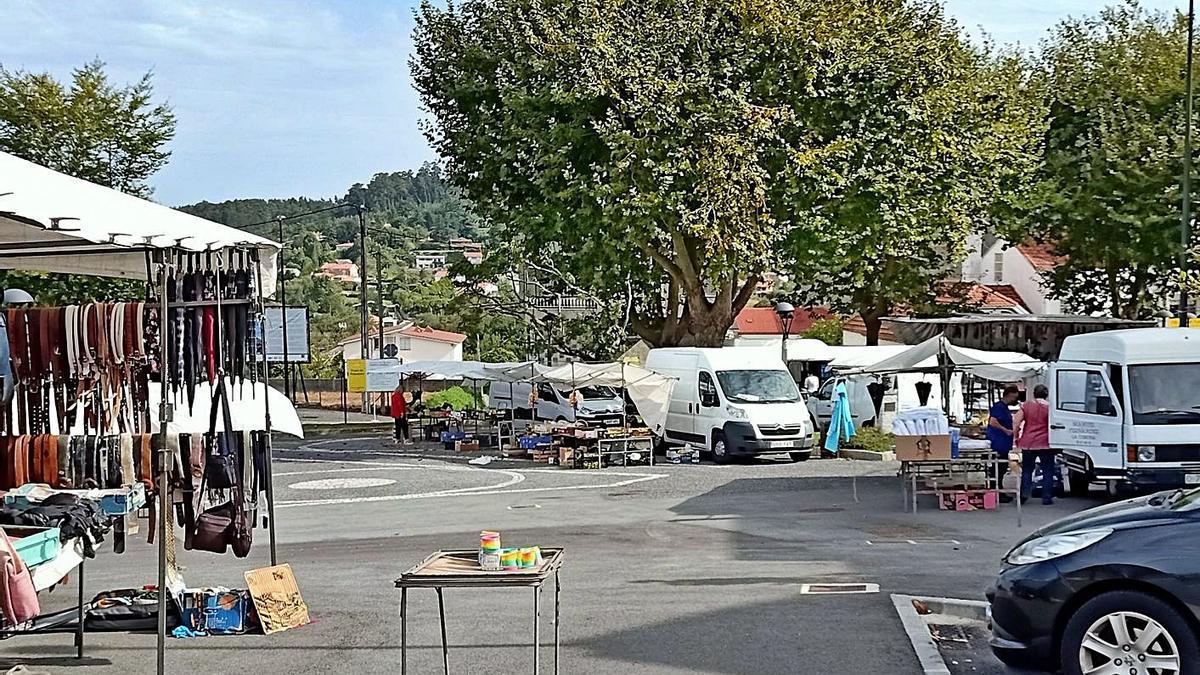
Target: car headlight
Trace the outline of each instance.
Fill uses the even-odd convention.
[[[725,410],[731,419],[747,419],[748,417],[747,412],[742,408],[730,405],[727,405]]]
[[[1058,558],[1081,550],[1103,539],[1112,533],[1112,529],[1093,529],[1052,535],[1031,540],[1021,545],[1009,552],[1005,559],[1010,565],[1024,565]]]
[[[1137,456],[1139,462],[1154,462],[1156,458],[1156,446],[1148,445],[1146,446],[1139,446]]]

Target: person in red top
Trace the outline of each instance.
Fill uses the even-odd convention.
[[[396,389],[391,393],[390,412],[395,421],[394,439],[397,446],[402,442],[407,445],[412,443],[410,436],[410,432],[407,417],[407,402],[405,398],[405,391],[402,383],[398,383]]]
[[[1027,500],[1032,491],[1035,462],[1040,462],[1042,467],[1042,504],[1048,505],[1053,503],[1054,485],[1056,471],[1054,450],[1050,449],[1049,434],[1049,419],[1048,388],[1044,385],[1038,385],[1034,390],[1034,399],[1023,404],[1014,419],[1014,429],[1017,435],[1017,443],[1022,452],[1021,500]]]

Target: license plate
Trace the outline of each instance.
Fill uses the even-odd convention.
[[[793,448],[797,446],[797,441],[772,441],[768,444],[770,448]]]
[[[1200,474],[1191,473],[1193,474],[1185,474],[1184,479],[1185,485],[1200,485]]]

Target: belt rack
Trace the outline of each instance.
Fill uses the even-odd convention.
[[[158,471],[157,499],[158,523],[158,587],[157,674],[165,673],[165,640],[169,580],[177,578],[174,569],[174,532],[168,525],[172,511],[169,478],[171,462],[168,425],[174,420],[175,403],[169,393],[179,383],[172,368],[168,367],[168,339],[162,334],[169,312],[216,308],[245,310],[247,319],[246,344],[255,344],[264,333],[263,320],[264,295],[260,244],[252,242],[230,243],[225,249],[196,251],[183,246],[183,240],[177,240],[173,246],[155,246],[147,236],[143,245],[121,245],[113,235],[109,242],[67,241],[32,241],[5,245],[0,250],[1,266],[11,269],[36,268],[36,258],[83,258],[95,256],[134,255],[144,258],[146,285],[146,307],[152,302],[158,313],[159,326],[158,381],[161,393],[158,419],[161,438],[157,455]],[[241,272],[254,281],[247,297],[237,298],[168,301],[170,273],[181,268],[179,262],[187,256],[194,261],[201,253],[208,259],[216,256],[218,267],[223,263],[225,255],[239,255],[242,262]],[[234,376],[250,373],[253,381],[262,381],[265,399],[264,432],[266,440],[264,485],[267,504],[266,526],[268,530],[271,564],[277,564],[277,552],[272,471],[273,453],[271,434],[272,427],[269,397],[269,371],[264,348],[247,355]],[[78,626],[73,630],[79,658],[83,658],[84,608],[82,564],[78,571],[79,597]],[[0,631],[9,635],[63,632],[62,628],[48,627],[44,630]],[[221,346],[225,345],[223,317],[219,313],[214,322]],[[97,374],[97,387],[111,386],[111,373]],[[0,213],[0,222],[28,223]],[[225,373],[222,361],[221,376]],[[103,422],[96,430],[103,430]]]

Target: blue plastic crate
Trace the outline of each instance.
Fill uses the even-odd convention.
[[[550,445],[552,442],[552,437],[547,435],[536,435],[532,436],[523,436],[518,439],[519,447],[523,449],[530,450],[534,449],[540,446]]]
[[[453,443],[454,441],[463,440],[466,435],[464,431],[442,431],[440,439],[442,443]]]
[[[55,559],[60,551],[61,545],[59,528],[26,528],[6,527],[5,530],[12,539],[14,548],[24,564],[33,567]]]

